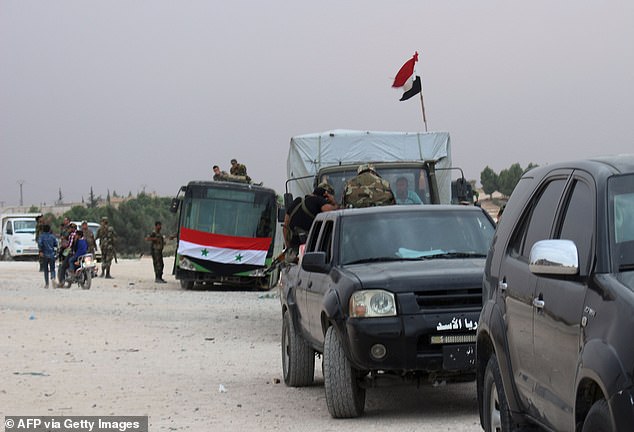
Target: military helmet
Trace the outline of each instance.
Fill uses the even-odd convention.
[[[369,171],[368,170],[375,172],[374,165],[369,163],[360,164],[357,170],[357,174],[359,174],[365,171]]]
[[[330,184],[326,182],[321,182],[317,187],[322,189],[331,194],[334,194],[334,189]]]

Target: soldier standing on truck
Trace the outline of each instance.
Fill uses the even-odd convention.
[[[358,167],[357,176],[347,181],[342,201],[342,207],[347,208],[357,208],[397,204],[395,198],[388,181],[380,177],[371,164],[363,164]]]
[[[286,211],[283,228],[284,232],[284,239],[286,248],[285,259],[287,263],[291,263],[296,262],[299,252],[299,246],[304,243],[313,221],[316,215],[322,212],[334,210],[338,208],[334,196],[334,190],[332,186],[326,183],[321,183],[314,189],[312,194],[296,198]]]

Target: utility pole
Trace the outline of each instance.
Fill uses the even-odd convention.
[[[20,199],[19,204],[21,208],[23,205],[23,184],[26,182],[23,180],[18,180],[17,183],[19,184],[20,194]]]

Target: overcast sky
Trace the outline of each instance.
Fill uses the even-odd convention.
[[[399,67],[418,50],[417,72],[421,75],[429,130],[450,132],[454,165],[462,167],[468,179],[477,179],[486,165],[498,172],[518,161],[523,168],[532,162],[540,165],[601,154],[634,152],[634,3],[630,0],[432,1],[324,0],[307,2],[299,0],[186,0],[178,1],[0,0],[0,205],[19,205],[21,180],[25,205],[55,202],[60,187],[65,201],[80,201],[93,188],[95,194],[153,192],[169,197],[190,180],[210,179],[212,164],[228,170],[231,157],[247,165],[250,177],[283,193],[290,136],[336,129],[391,131],[424,131],[419,98],[399,103],[401,92],[390,86]]]

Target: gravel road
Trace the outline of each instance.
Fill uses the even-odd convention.
[[[171,275],[167,275],[168,284],[154,284],[151,259],[121,260],[112,266],[113,280],[95,279],[91,290],[82,290],[75,285],[69,289],[43,289],[43,277],[35,262],[0,262],[0,415],[65,416],[148,415],[151,431],[337,431],[480,431],[474,383],[439,386],[381,388],[368,390],[365,415],[359,419],[337,420],[330,418],[326,407],[320,361],[316,361],[315,385],[305,388],[287,388],[282,381],[280,351],[281,318],[279,301],[275,292],[213,291],[183,291]],[[171,269],[172,260],[166,258],[166,269]]]

